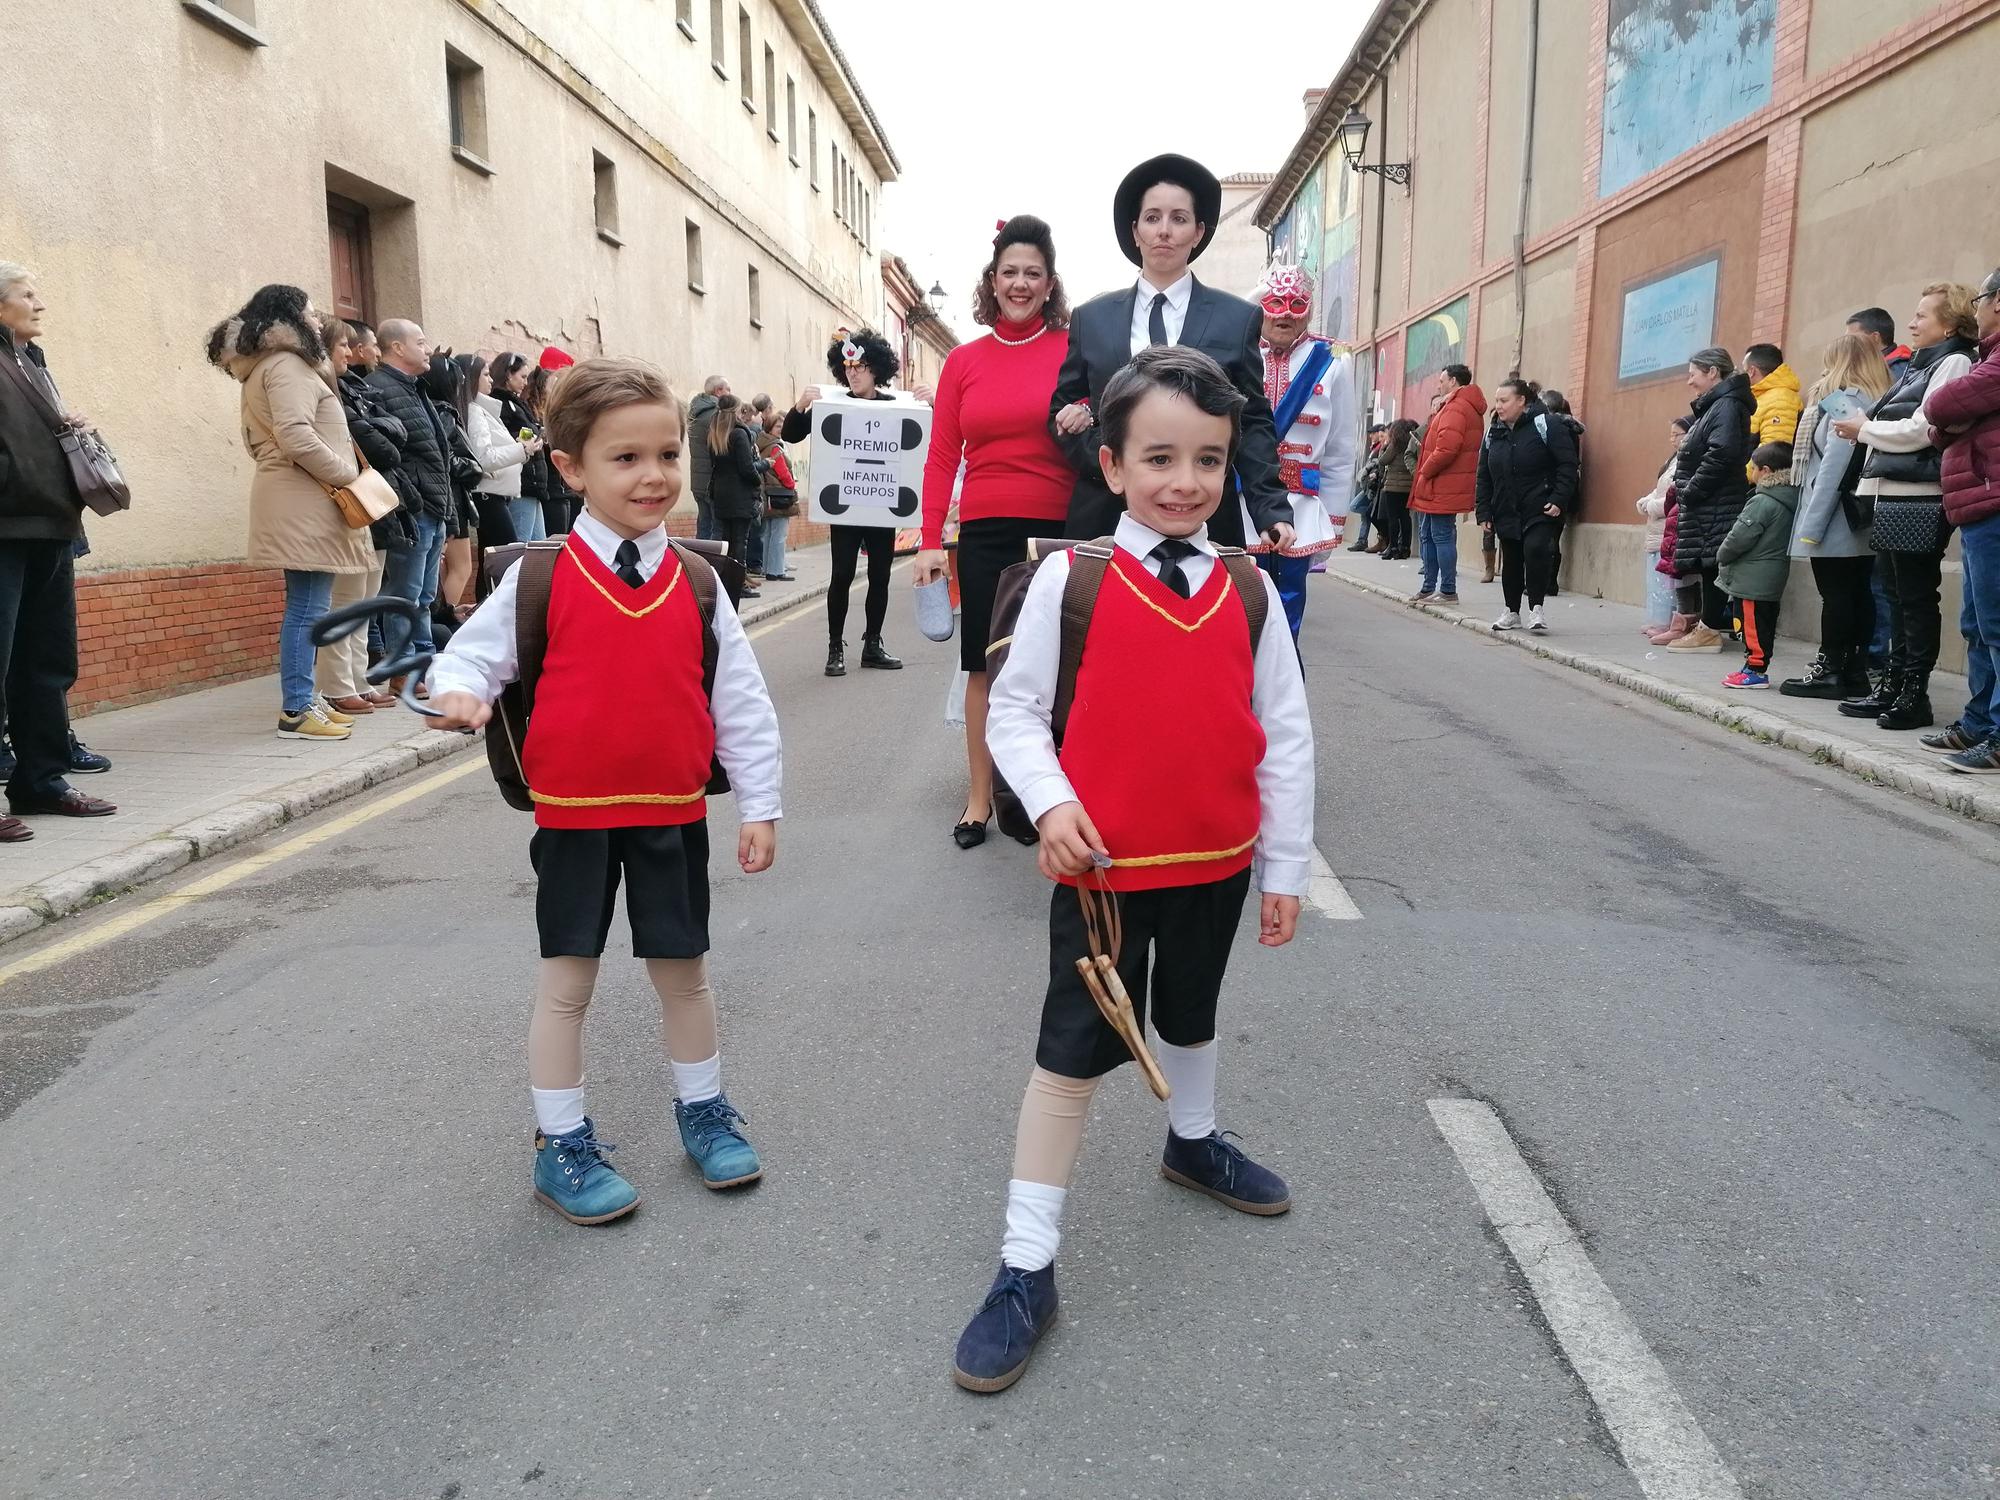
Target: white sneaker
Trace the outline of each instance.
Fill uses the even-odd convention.
[[[1528,614],[1528,628],[1533,633],[1546,634],[1548,629],[1541,607],[1532,607]]]
[[[1512,631],[1520,629],[1522,625],[1521,615],[1517,611],[1506,610],[1492,623],[1491,628],[1494,632]]]

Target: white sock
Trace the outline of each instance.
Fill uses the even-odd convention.
[[[689,1105],[715,1098],[722,1093],[720,1051],[705,1061],[696,1063],[683,1063],[669,1059],[677,1098],[684,1104]]]
[[[1181,1047],[1155,1040],[1156,1057],[1170,1087],[1171,1096],[1167,1103],[1171,1131],[1185,1140],[1203,1139],[1216,1131],[1215,1104],[1218,1042],[1212,1041],[1197,1047]]]
[[[583,1086],[561,1089],[531,1088],[538,1127],[545,1136],[553,1137],[573,1135],[582,1129],[586,1112]]]
[[[1021,1271],[1040,1271],[1053,1262],[1060,1242],[1060,1218],[1067,1190],[1049,1185],[1015,1179],[1009,1182],[1005,1233],[1001,1252],[1005,1264]]]

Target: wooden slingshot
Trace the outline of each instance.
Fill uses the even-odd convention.
[[[1080,881],[1076,888],[1091,953],[1074,961],[1075,965],[1103,1018],[1123,1040],[1156,1097],[1165,1102],[1170,1096],[1171,1088],[1146,1043],[1127,992],[1115,966],[1122,947],[1122,918],[1117,894],[1105,884],[1101,869],[1092,872],[1099,884],[1096,890]]]

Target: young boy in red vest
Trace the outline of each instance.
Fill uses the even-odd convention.
[[[713,612],[717,650],[712,695],[704,695],[702,610],[664,527],[683,485],[684,410],[656,368],[631,359],[589,359],[567,372],[549,406],[545,424],[552,462],[584,503],[555,566],[547,610],[547,643],[522,758],[538,824],[529,853],[539,881],[537,915],[542,961],[529,1037],[529,1072],[536,1118],[535,1196],[574,1223],[601,1224],[633,1211],[639,1194],[607,1161],[584,1104],[582,1028],[622,877],[634,945],[662,1002],[664,1034],[682,1142],[712,1189],[756,1181],[762,1167],[722,1089],[715,1006],[705,972],[710,901],[705,793],[714,758],[730,776],[742,821],[737,860],[747,874],[769,869],[774,858],[781,772],[780,733],[762,676],[738,618],[723,597]],[[508,572],[435,663],[430,676],[436,729],[486,725],[493,701],[516,676],[516,567]]]
[[[1162,1175],[1246,1214],[1279,1215],[1291,1206],[1287,1185],[1216,1131],[1216,1002],[1253,874],[1262,893],[1260,942],[1275,948],[1292,940],[1312,861],[1313,745],[1302,676],[1274,584],[1263,573],[1244,570],[1264,596],[1265,627],[1253,645],[1249,606],[1205,530],[1223,500],[1244,399],[1207,355],[1163,345],[1143,351],[1108,384],[1100,411],[1102,473],[1126,508],[1092,609],[1062,746],[1051,735],[1070,559],[1061,553],[1040,566],[1021,608],[1009,657],[993,685],[987,738],[997,766],[1038,825],[1041,870],[1056,883],[1050,918],[1050,974],[1035,1062],[1020,1115],[999,1275],[957,1344],[953,1378],[967,1390],[994,1392],[1014,1383],[1058,1311],[1053,1269],[1062,1210],[1096,1081],[1131,1055],[1100,1014],[1073,963],[1089,945],[1076,884],[1107,885],[1122,903],[1123,945],[1117,966],[1142,1028],[1150,1004],[1160,1067],[1172,1089]]]

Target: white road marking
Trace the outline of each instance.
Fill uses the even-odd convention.
[[[1312,871],[1305,903],[1320,912],[1327,919],[1340,921],[1361,920],[1363,915],[1316,846],[1312,858]]]
[[[1529,1283],[1566,1356],[1583,1381],[1647,1500],[1742,1500],[1741,1490],[1644,1340],[1591,1263],[1578,1238],[1519,1153],[1495,1111],[1480,1101],[1445,1097],[1427,1102],[1433,1119],[1475,1187],[1484,1209]]]

